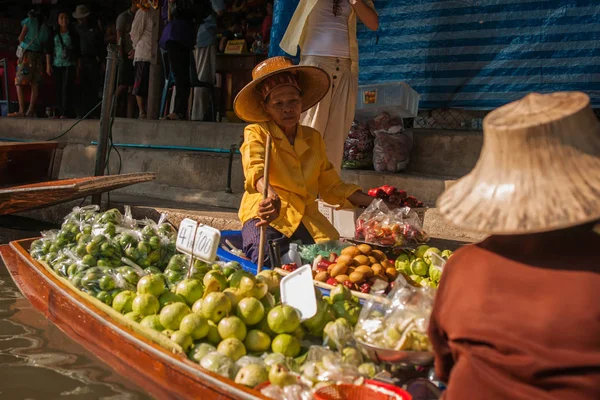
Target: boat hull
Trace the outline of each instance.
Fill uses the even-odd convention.
[[[74,288],[31,258],[27,251],[32,240],[12,242],[8,245],[0,246],[0,254],[10,274],[23,295],[41,312],[69,336],[111,366],[120,374],[130,379],[154,397],[160,399],[267,399],[259,393],[235,384],[231,381],[201,369],[199,365],[190,361],[182,354],[174,354],[136,332],[120,324],[94,304],[86,299]]]

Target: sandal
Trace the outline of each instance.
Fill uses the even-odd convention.
[[[33,118],[37,117],[35,115],[35,111],[28,111],[25,115],[26,118]]]
[[[25,117],[25,114],[20,112],[12,112],[14,113],[10,113],[6,116],[10,117],[14,117],[23,118]]]
[[[169,114],[164,118],[167,120],[183,120],[184,118],[185,117],[181,114],[173,113]]]
[[[147,114],[145,113],[141,113],[138,118],[139,120],[143,120],[147,119]]]

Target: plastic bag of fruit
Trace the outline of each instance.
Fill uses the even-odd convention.
[[[401,275],[394,283],[394,287],[388,295],[385,302],[369,300],[364,305],[354,332],[355,338],[360,342],[372,345],[378,348],[400,351],[431,351],[431,346],[427,334],[427,329],[433,305],[435,290],[428,288],[411,286]]]
[[[333,351],[320,346],[311,346],[308,353],[306,361],[301,368],[303,382],[309,385],[314,386],[320,383],[344,383],[351,384],[355,382],[361,375],[358,368],[362,363],[363,359],[360,351],[353,347],[346,347],[339,351]]]
[[[381,199],[376,199],[371,204],[358,218],[356,224],[356,228],[355,239],[380,246],[399,247],[415,244],[420,244],[428,241],[428,236],[423,230],[417,214],[408,207],[397,208],[391,211]]]
[[[373,155],[373,165],[375,170],[381,172],[398,172],[403,170],[408,166],[410,158],[410,152],[412,148],[412,138],[408,135],[404,133],[390,133],[383,131],[376,131],[375,136]]]
[[[344,157],[343,168],[348,169],[371,168],[372,162],[374,139],[369,130],[367,124],[361,124],[356,121],[354,121],[344,145]]]
[[[204,277],[213,267],[200,260],[192,259],[189,255],[183,254],[176,254],[171,257],[164,271],[164,275],[166,279],[168,287],[172,288],[185,279],[196,279],[203,282]]]
[[[404,130],[404,126],[402,118],[392,116],[386,112],[382,112],[368,122],[369,129],[372,134],[379,131],[383,131],[394,134],[400,133]]]

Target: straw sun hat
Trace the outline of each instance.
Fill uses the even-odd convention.
[[[466,230],[494,234],[516,234],[537,233],[562,229],[600,220],[600,123],[592,111],[589,98],[586,94],[577,92],[562,92],[551,94],[531,94],[520,100],[502,107],[490,113],[484,120],[484,142],[480,157],[473,171],[447,190],[438,201],[439,210],[448,222]]]
[[[234,104],[235,113],[244,121],[253,123],[258,122],[267,122],[270,118],[264,110],[262,105],[264,98],[260,90],[263,82],[268,78],[284,72],[289,72],[295,75],[298,86],[302,93],[302,112],[311,108],[319,102],[326,94],[329,90],[330,84],[330,78],[328,74],[320,68],[311,66],[295,66],[289,58],[285,57],[272,57],[262,62],[255,67],[252,72],[253,80],[241,90],[235,99]]]
[[[85,5],[78,5],[76,8],[75,12],[72,14],[73,18],[77,19],[81,19],[86,17],[90,15],[91,13],[90,9]]]

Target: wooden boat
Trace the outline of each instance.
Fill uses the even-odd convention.
[[[138,183],[146,182],[156,179],[155,173],[134,173],[129,174],[56,180],[30,184],[6,187],[0,189],[0,215],[4,215],[41,208],[116,189]]]
[[[53,180],[57,179],[62,159],[62,155],[65,144],[56,142],[2,142],[0,145],[0,186],[15,185]]]
[[[101,304],[76,289],[48,268],[34,260],[27,251],[33,239],[27,239],[0,246],[0,254],[10,274],[23,295],[39,310],[69,336],[81,344],[120,373],[144,389],[152,396],[159,399],[267,399],[258,392],[236,384],[232,381],[202,369],[199,365],[187,359],[186,355],[165,348],[125,323],[110,316],[110,309],[102,308]]]

